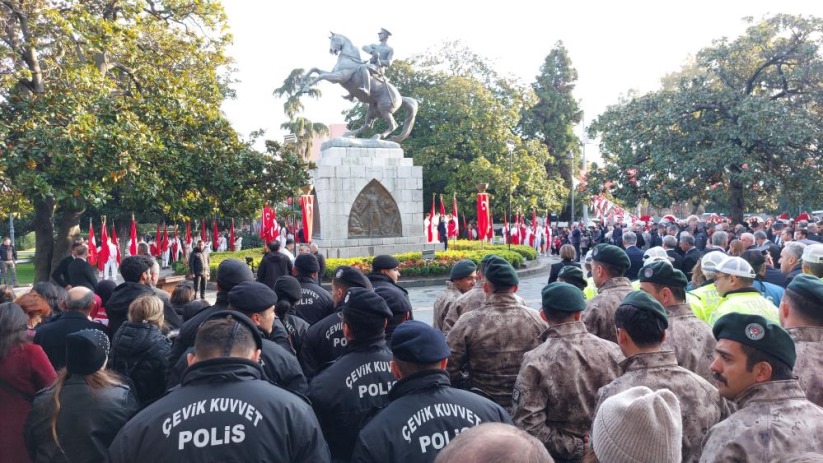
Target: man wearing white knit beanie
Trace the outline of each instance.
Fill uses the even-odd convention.
[[[594,452],[599,461],[605,463],[681,463],[682,424],[680,406],[677,398],[668,388],[654,391],[644,386],[637,386],[610,397],[604,401],[593,423],[591,439]]]

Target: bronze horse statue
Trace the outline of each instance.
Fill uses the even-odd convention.
[[[366,129],[372,127],[376,118],[381,117],[388,123],[388,129],[381,133],[374,135],[373,139],[384,139],[397,129],[398,125],[392,114],[402,107],[406,111],[402,131],[390,140],[399,143],[408,137],[414,125],[419,102],[412,98],[402,96],[394,86],[383,77],[375,74],[361,58],[359,50],[343,35],[331,33],[330,40],[330,53],[338,55],[337,63],[331,72],[326,72],[316,68],[310,69],[303,78],[308,81],[303,85],[303,92],[323,79],[338,84],[348,91],[352,96],[368,106],[364,124],[357,129],[343,133],[347,137],[356,137]],[[369,81],[366,86],[361,80],[362,76],[367,76]],[[309,80],[313,73],[318,75]],[[367,87],[368,93],[362,90]]]

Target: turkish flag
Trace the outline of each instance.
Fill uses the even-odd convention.
[[[457,239],[459,234],[459,223],[457,203],[456,198],[456,194],[453,194],[453,213],[452,211],[453,221],[449,222],[448,234],[450,239]]]
[[[533,208],[532,223],[532,233],[530,237],[530,246],[534,247],[537,231],[537,219],[536,212]]]
[[[97,251],[95,238],[93,226],[91,219],[90,222],[88,237],[89,244],[88,248],[88,263],[93,266],[97,264]]]
[[[161,231],[161,227],[159,223],[157,223],[156,228],[155,244],[151,250],[151,254],[155,256],[155,257],[159,257],[161,253],[162,240]]]
[[[130,242],[129,249],[130,255],[137,255],[137,229],[136,222],[133,214],[130,232]]]
[[[478,193],[477,200],[477,212],[478,234],[478,238],[481,240],[486,240],[491,238],[489,232],[490,228],[489,217],[490,217],[489,210],[489,197],[488,193]]]
[[[217,219],[213,219],[213,233],[212,250],[216,252],[218,248],[219,234],[218,226],[216,220]]]
[[[279,236],[279,231],[276,226],[276,212],[267,205],[265,205],[263,209],[261,221],[261,227],[260,238],[266,243],[273,241]]]
[[[112,226],[111,241],[114,245],[115,243],[116,251],[116,260],[118,264],[118,266],[121,262],[121,255],[115,226],[114,223]]]
[[[167,225],[163,224],[164,232],[162,240],[160,244],[160,248],[161,252],[162,253],[166,252],[169,248],[169,242],[168,229]]]
[[[105,222],[102,224],[101,239],[101,247],[97,257],[97,266],[98,270],[102,272],[109,257],[108,239],[107,234]]]
[[[192,244],[191,223],[190,221],[187,221],[186,227],[185,242],[185,243],[190,245]]]
[[[174,239],[171,246],[171,261],[175,263],[178,259],[180,245],[178,233],[178,227],[176,223],[174,226]]]
[[[302,215],[302,222],[304,238],[306,243],[310,243],[313,231],[313,223],[314,195],[301,195],[300,200]]]

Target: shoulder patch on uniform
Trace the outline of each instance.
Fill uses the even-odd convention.
[[[348,303],[350,298],[350,293],[347,293],[345,297],[343,302],[346,303]]]
[[[747,325],[745,329],[745,335],[750,339],[756,341],[763,339],[765,335],[765,329],[760,324],[756,323],[752,323]]]

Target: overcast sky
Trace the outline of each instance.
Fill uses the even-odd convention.
[[[579,76],[574,96],[581,101],[587,123],[632,88],[644,92],[659,88],[659,79],[667,73],[678,70],[688,57],[722,37],[735,38],[745,30],[744,16],[759,18],[776,13],[802,14],[823,17],[823,1],[815,0],[712,0],[693,0],[689,2],[623,1],[536,2],[521,0],[487,3],[460,0],[376,1],[372,2],[316,0],[311,1],[223,0],[235,44],[227,51],[235,59],[237,99],[225,102],[223,109],[238,132],[245,138],[252,130],[265,129],[267,138],[282,139],[280,124],[286,121],[281,103],[272,93],[294,68],[332,69],[337,58],[328,52],[330,31],[346,35],[356,46],[377,42],[377,33],[382,26],[393,33],[388,43],[395,49],[394,59],[403,59],[436,47],[444,41],[461,40],[474,52],[489,59],[499,73],[513,75],[527,83],[533,82],[546,56],[558,40],[563,40]],[[316,101],[306,99],[305,116],[314,121],[328,124],[344,121],[341,112],[352,105],[341,98],[345,93],[341,86],[323,82],[318,85],[324,96]]]

